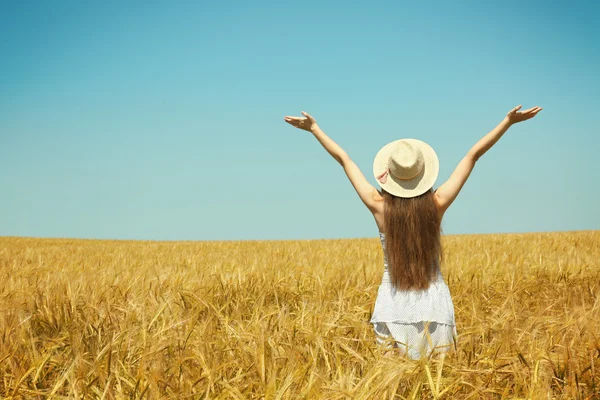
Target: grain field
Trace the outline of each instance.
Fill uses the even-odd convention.
[[[556,399],[600,399],[600,231],[582,232],[459,236],[444,237],[445,259],[442,270],[454,300],[458,335],[458,351],[442,360],[410,361],[385,351],[376,345],[369,321],[384,264],[379,239],[292,241],[170,242],[0,238],[0,394],[1,398],[208,399]]]

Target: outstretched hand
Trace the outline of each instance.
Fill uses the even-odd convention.
[[[519,105],[508,112],[506,118],[507,116],[508,121],[512,124],[524,121],[533,118],[538,112],[542,110],[542,108],[537,106],[523,111],[519,111],[523,106]]]
[[[317,126],[317,122],[312,116],[307,113],[303,111],[302,114],[306,118],[299,117],[287,116],[283,117],[286,122],[295,127],[303,130],[310,131],[314,130]]]

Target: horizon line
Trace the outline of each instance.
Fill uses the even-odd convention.
[[[13,239],[34,240],[83,241],[99,241],[122,242],[156,242],[171,243],[194,242],[262,242],[302,241],[335,241],[346,240],[350,241],[354,240],[377,239],[377,236],[373,236],[337,238],[321,238],[299,239],[203,239],[199,240],[191,239],[129,239],[107,238],[89,238],[67,237],[19,236],[0,236],[0,240]],[[442,234],[443,237],[478,236],[501,235],[524,235],[541,234],[564,233],[575,233],[598,232],[600,229],[585,229],[583,230],[540,231],[514,232],[499,232],[477,233]]]

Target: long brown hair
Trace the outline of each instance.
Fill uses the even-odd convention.
[[[394,196],[382,189],[381,194],[384,200],[384,225],[388,266],[392,283],[398,290],[407,290],[411,289],[422,290],[427,289],[431,280],[435,277],[442,259],[441,244],[441,219],[434,198],[434,193],[432,189],[421,195],[413,198],[402,198]]]

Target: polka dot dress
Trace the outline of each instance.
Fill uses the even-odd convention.
[[[431,282],[429,288],[424,290],[398,290],[392,285],[388,268],[388,262],[385,245],[385,234],[379,233],[384,253],[384,271],[370,322],[373,326],[378,343],[382,344],[386,343],[399,349],[400,354],[411,359],[416,359],[455,350],[457,334],[454,313],[454,307],[450,292],[439,269],[435,280]]]

